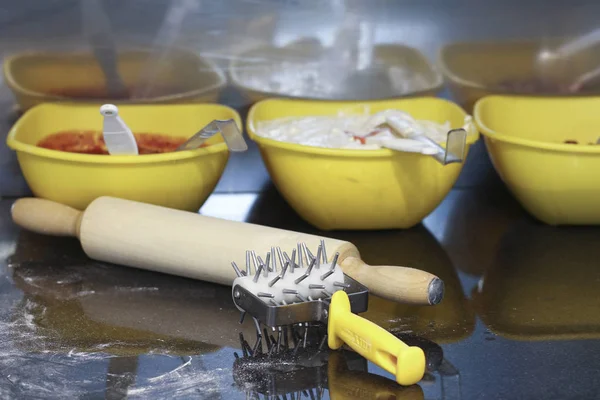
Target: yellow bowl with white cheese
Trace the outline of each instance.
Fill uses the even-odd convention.
[[[357,109],[367,106],[372,114],[389,109],[398,109],[408,113],[417,119],[434,121],[441,124],[449,122],[452,128],[463,127],[467,113],[455,103],[435,97],[419,97],[402,99],[359,102],[339,102],[284,99],[269,99],[258,102],[250,110],[247,122],[247,130],[250,138],[258,144],[263,160],[274,184],[284,198],[305,221],[322,230],[369,230],[409,228],[419,223],[439,205],[454,185],[464,163],[443,165],[430,156],[387,149],[345,149],[317,147],[281,141],[261,136],[256,132],[262,122],[288,117],[297,117],[335,115],[342,110]],[[467,137],[467,150],[479,138],[476,132]]]

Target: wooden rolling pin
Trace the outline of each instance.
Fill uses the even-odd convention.
[[[369,266],[361,260],[358,249],[351,242],[246,223],[226,220],[158,206],[111,197],[100,197],[95,200],[82,212],[61,204],[38,198],[21,198],[13,204],[11,213],[14,222],[21,227],[41,234],[78,237],[86,255],[95,260],[171,274],[231,286],[236,275],[231,266],[232,261],[245,266],[246,250],[253,250],[264,256],[273,247],[279,247],[288,252],[297,246],[297,242],[305,242],[308,248],[316,249],[324,239],[330,262],[335,253],[339,252],[338,263],[346,274],[366,286],[372,294],[390,300],[403,303],[425,305],[435,305],[442,300],[444,289],[443,281],[430,273],[412,268],[392,266]]]

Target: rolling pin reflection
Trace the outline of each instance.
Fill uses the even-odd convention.
[[[13,278],[17,286],[26,293],[24,302],[29,302],[29,308],[38,311],[33,320],[37,327],[55,339],[56,343],[74,343],[86,348],[93,348],[101,344],[115,344],[116,349],[129,347],[140,355],[154,347],[180,348],[183,354],[213,351],[222,346],[238,346],[238,331],[254,332],[254,326],[249,322],[239,325],[239,313],[231,301],[231,289],[223,286],[150,272],[125,269],[114,266],[86,261],[86,265],[74,257],[68,262],[15,261],[25,258],[21,247],[19,256],[11,261]],[[37,245],[35,252],[46,252]]]

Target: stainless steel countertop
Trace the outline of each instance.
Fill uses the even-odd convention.
[[[435,367],[418,388],[404,389],[394,384],[390,374],[352,354],[329,354],[329,364],[291,373],[268,363],[251,374],[241,372],[233,352],[240,354],[239,331],[251,342],[254,330],[249,320],[240,326],[229,288],[150,272],[94,262],[85,256],[76,240],[45,237],[18,230],[8,218],[14,196],[28,193],[15,159],[2,140],[0,150],[0,268],[0,398],[171,398],[240,399],[247,397],[239,382],[256,385],[259,377],[291,391],[314,388],[321,381],[325,398],[373,398],[378,389],[408,399],[590,399],[600,397],[599,367],[600,339],[599,299],[600,271],[596,266],[599,255],[600,228],[552,228],[534,221],[512,198],[492,168],[481,140],[473,149],[457,185],[440,206],[419,225],[406,231],[366,232],[333,232],[326,235],[353,241],[369,264],[407,265],[431,271],[446,281],[447,293],[443,303],[435,307],[403,306],[372,297],[366,316],[410,340],[420,340]],[[403,8],[386,1],[381,12],[390,36],[412,31],[412,40],[433,53],[435,43],[480,35],[509,37],[543,32],[555,25],[558,32],[584,30],[596,22],[591,3],[570,2],[568,18],[557,19],[568,12],[556,2],[433,2]],[[200,210],[202,214],[314,233],[287,205],[270,183],[256,147],[244,154],[234,154],[217,189]],[[0,31],[30,43],[43,35],[45,26],[57,37],[75,34],[78,28],[63,22],[76,19],[63,1],[64,9],[25,14],[22,20],[39,21],[39,31],[27,29],[0,14]],[[13,100],[4,86],[0,88],[1,129],[4,135],[14,121]],[[418,21],[408,28],[383,15],[386,10]],[[221,101],[236,106],[236,93],[226,92]],[[335,370],[327,369],[334,361],[347,367]],[[156,14],[148,11],[148,21],[157,20]],[[40,2],[27,2],[31,8],[40,8]],[[128,19],[121,15],[118,22],[126,26]],[[480,18],[484,11],[493,16],[486,20]]]

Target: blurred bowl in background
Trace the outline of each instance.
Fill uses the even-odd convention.
[[[574,95],[567,90],[569,85],[578,76],[600,66],[600,52],[598,47],[593,47],[571,57],[567,60],[543,67],[537,62],[541,52],[552,48],[562,41],[549,39],[545,41],[514,41],[460,42],[449,44],[441,48],[438,57],[438,65],[455,100],[468,112],[472,112],[475,102],[481,98],[494,94],[507,94],[561,96]],[[587,95],[600,94],[600,81],[577,92],[578,95]]]
[[[19,165],[26,180],[34,195],[68,205],[81,210],[98,197],[106,195],[188,211],[197,212],[206,199],[214,189],[224,170],[229,156],[229,151],[220,134],[209,139],[208,146],[192,150],[132,156],[81,154],[47,149],[36,146],[40,139],[56,132],[76,130],[102,131],[102,117],[98,111],[101,104],[47,103],[32,108],[13,126],[7,138],[7,146],[16,151]],[[214,119],[234,119],[241,130],[242,124],[239,115],[231,108],[215,104],[173,104],[169,105],[123,105],[119,107],[119,114],[134,133],[142,132],[155,133],[173,137],[190,137]]]
[[[317,40],[305,39],[284,47],[263,46],[240,54],[232,60],[229,69],[231,82],[245,97],[250,104],[267,98],[274,97],[328,100],[372,100],[414,96],[433,96],[442,89],[443,81],[441,74],[434,68],[424,55],[416,49],[401,45],[378,45],[373,47],[373,60],[367,69],[355,71],[351,69],[345,70],[348,66],[343,60],[332,59],[327,50]],[[341,78],[346,72],[350,72],[347,77]]]
[[[600,145],[595,144],[600,137],[600,120],[597,113],[600,108],[600,97],[558,98],[510,96],[495,95],[483,98],[476,103],[474,114],[475,122],[484,138],[493,166],[514,196],[529,213],[545,223],[553,225],[600,225],[600,210],[597,200],[600,196]],[[575,141],[579,144],[570,144],[566,141]]]
[[[454,185],[464,163],[454,163],[443,166],[432,157],[415,153],[400,152],[387,149],[371,150],[337,149],[307,146],[264,138],[256,134],[260,122],[291,116],[335,115],[341,110],[358,109],[362,106],[368,106],[371,113],[393,108],[405,111],[418,119],[426,119],[441,123],[449,121],[452,127],[462,127],[467,114],[456,104],[440,98],[425,97],[419,98],[362,102],[339,102],[281,99],[263,100],[252,107],[248,116],[247,129],[250,138],[258,144],[263,160],[274,184],[282,196],[304,220],[321,230],[368,230],[409,228],[417,224],[438,206]],[[467,150],[478,139],[478,135],[469,135],[467,141]]]
[[[40,103],[65,101],[76,102],[110,102],[118,104],[137,103],[212,102],[217,102],[221,90],[226,86],[226,75],[213,62],[200,56],[192,51],[177,47],[171,47],[160,53],[161,49],[149,47],[132,47],[117,50],[119,55],[117,63],[120,74],[130,93],[134,92],[138,84],[147,91],[142,98],[108,98],[105,87],[104,75],[92,52],[79,50],[72,51],[56,50],[23,52],[8,56],[4,61],[4,79],[16,97],[20,110],[24,111]],[[149,69],[152,73],[150,82],[139,81]],[[156,68],[155,72],[149,68]]]

